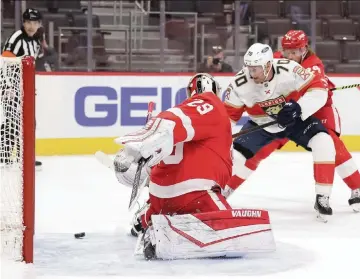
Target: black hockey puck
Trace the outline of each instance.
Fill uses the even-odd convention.
[[[85,232],[82,232],[74,234],[74,237],[77,239],[85,237]]]

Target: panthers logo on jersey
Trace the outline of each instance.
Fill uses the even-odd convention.
[[[270,99],[262,102],[260,102],[257,104],[262,108],[264,112],[270,116],[276,116],[280,111],[282,109],[286,102],[286,100],[284,96],[280,96],[274,99]]]

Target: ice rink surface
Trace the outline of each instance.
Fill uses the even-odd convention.
[[[14,264],[1,260],[1,279],[65,278],[70,279],[81,278],[111,279],[126,277],[148,278],[160,275],[173,278],[185,276],[190,277],[209,277],[224,278],[232,275],[238,278],[303,278],[358,278],[360,258],[360,214],[353,213],[347,202],[350,192],[346,185],[336,176],[331,202],[334,214],[327,224],[316,222],[313,207],[315,198],[312,174],[312,158],[310,153],[276,153],[263,162],[256,173],[230,198],[231,205],[236,208],[261,208],[269,211],[278,251],[268,254],[252,255],[239,259],[220,259],[157,261],[149,262],[132,256],[136,240],[129,235],[129,226],[132,216],[127,210],[129,200],[130,190],[117,183],[115,175],[98,163],[93,156],[70,156],[37,158],[43,161],[43,170],[36,173],[36,193],[35,258],[34,265]],[[77,232],[86,232],[86,237],[82,239],[75,239],[73,234]],[[355,160],[360,166],[360,153],[353,153]]]

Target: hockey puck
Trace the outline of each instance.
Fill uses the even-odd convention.
[[[85,232],[82,232],[74,234],[74,237],[77,239],[85,237]]]

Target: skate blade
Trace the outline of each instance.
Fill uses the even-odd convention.
[[[355,213],[360,213],[360,204],[358,203],[354,204],[352,204],[351,207]]]
[[[327,223],[328,221],[328,215],[324,215],[324,214],[317,213],[316,219],[318,219],[316,220],[323,223]]]

